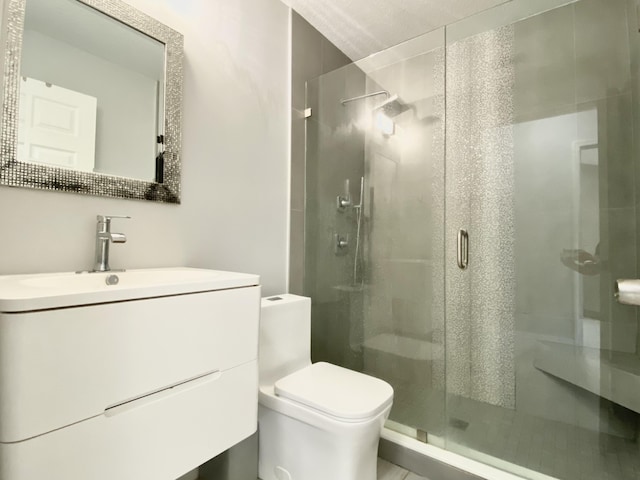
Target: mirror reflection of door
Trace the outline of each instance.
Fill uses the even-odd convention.
[[[69,168],[93,173],[95,165],[95,146],[97,98],[30,78],[21,77],[18,140],[18,158],[23,161]]]
[[[33,80],[44,89],[49,84],[97,99],[93,138],[86,138],[85,150],[91,150],[88,143],[95,142],[93,159],[67,145],[55,143],[43,149],[19,147],[18,160],[53,165],[85,171],[149,181],[155,181],[156,158],[162,146],[157,143],[158,136],[164,134],[165,44],[77,0],[26,0],[25,17],[20,71],[22,76]],[[41,101],[38,107],[47,111],[37,113],[48,118],[46,136],[51,136],[53,124],[58,134],[56,142],[65,140],[63,131],[73,120],[68,105],[76,105],[66,94],[63,101],[50,99],[45,107]],[[28,124],[20,124],[18,134],[22,140],[45,132],[24,131]],[[20,82],[20,87],[31,88],[29,82]],[[21,112],[20,116],[31,116],[33,112]],[[54,113],[61,114],[60,118],[53,119]],[[38,95],[53,92],[43,90]]]

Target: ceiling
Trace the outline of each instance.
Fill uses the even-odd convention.
[[[348,56],[355,61],[437,28],[451,23],[510,0],[281,0],[296,11]]]

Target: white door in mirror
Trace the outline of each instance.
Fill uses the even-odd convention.
[[[18,160],[85,171],[93,173],[95,165],[95,149],[97,98],[43,82],[32,78],[22,77],[20,89],[20,101],[18,135]]]

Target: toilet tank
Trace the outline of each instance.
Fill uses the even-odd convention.
[[[311,364],[310,357],[311,315],[311,298],[288,294],[284,294],[261,299],[261,312],[259,336],[259,380],[260,386],[271,386],[279,379]]]

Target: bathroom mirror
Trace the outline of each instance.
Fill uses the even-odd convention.
[[[177,32],[119,0],[9,0],[5,26],[6,32],[1,140],[0,184],[14,186],[173,203],[180,203],[180,164],[183,37]]]

